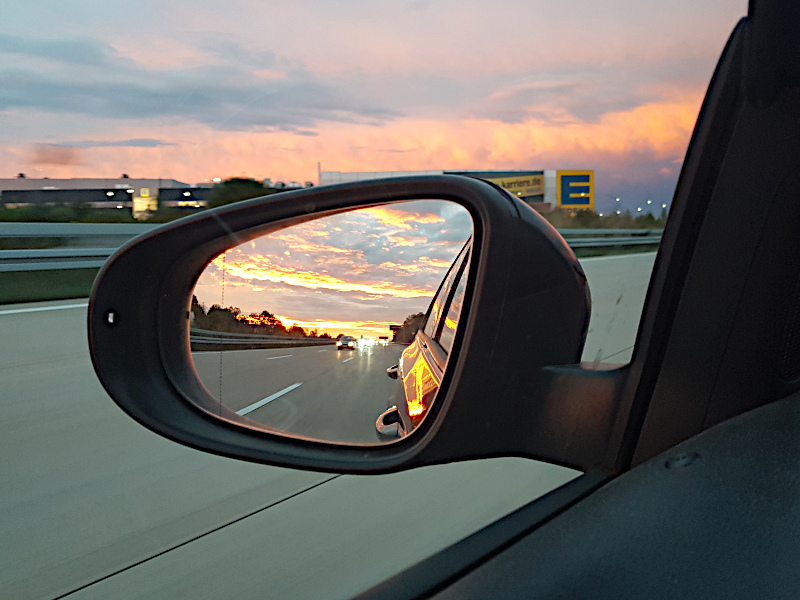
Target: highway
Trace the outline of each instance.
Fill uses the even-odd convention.
[[[0,306],[0,467],[2,519],[0,523],[0,549],[4,558],[0,574],[0,598],[209,598],[232,597],[287,598],[346,598],[366,589],[575,477],[575,471],[522,459],[496,459],[433,467],[387,476],[337,476],[255,465],[217,457],[174,444],[140,427],[121,412],[105,393],[91,368],[86,337],[85,300]],[[630,355],[654,254],[583,260],[592,291],[593,311],[584,359],[625,362]],[[296,406],[319,383],[336,391],[340,385],[298,375],[287,367],[277,391],[300,381],[302,385],[283,395]],[[223,398],[246,404],[276,393],[261,385],[249,391],[233,377],[223,382]],[[319,354],[319,365],[350,387],[347,367],[358,369],[366,365],[331,352]],[[333,405],[327,423],[341,415],[356,418]],[[377,353],[357,360],[381,362],[390,358]],[[264,408],[278,412],[288,406],[274,400]],[[291,426],[303,427],[304,419],[294,416]]]
[[[375,422],[379,414],[398,401],[397,394],[402,392],[399,383],[386,375],[386,369],[398,362],[402,347],[393,343],[388,346],[363,346],[353,350],[337,350],[336,345],[218,352],[193,352],[193,359],[198,372],[207,389],[228,408],[273,428],[303,436],[330,441],[357,443],[379,443]]]

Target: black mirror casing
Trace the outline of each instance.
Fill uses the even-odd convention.
[[[489,183],[457,175],[389,179],[294,191],[244,201],[181,219],[131,241],[110,258],[95,280],[88,316],[90,350],[95,370],[108,393],[127,414],[151,430],[180,443],[220,455],[281,466],[344,473],[385,473],[425,465],[485,456],[530,456],[585,469],[587,451],[577,450],[569,415],[553,404],[550,366],[579,362],[590,315],[588,285],[577,259],[559,234],[529,206]],[[470,266],[462,318],[438,395],[420,426],[410,435],[384,445],[342,445],[288,436],[252,426],[250,421],[222,407],[200,382],[192,362],[189,339],[189,312],[193,287],[204,266],[226,249],[293,224],[339,212],[398,200],[440,199],[456,202],[469,210],[474,228]],[[566,442],[549,448],[550,437],[568,432]]]

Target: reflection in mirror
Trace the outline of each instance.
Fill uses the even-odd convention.
[[[411,432],[421,422],[437,393],[459,318],[468,264],[472,222],[466,208],[444,200],[420,200],[393,203],[355,210],[294,225],[237,246],[216,257],[201,274],[194,291],[190,316],[192,357],[204,386],[224,407],[251,421],[251,425],[305,438],[348,444],[377,444],[390,442]]]

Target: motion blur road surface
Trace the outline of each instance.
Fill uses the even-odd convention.
[[[337,350],[335,345],[254,350],[230,350],[219,352],[193,352],[193,358],[196,369],[207,389],[228,408],[260,423],[295,434],[330,441],[357,443],[380,443],[375,426],[378,415],[392,405],[402,400],[400,384],[386,375],[386,369],[397,363],[403,348],[395,343],[388,346],[361,346],[352,350]]]
[[[153,598],[174,597],[345,598],[361,592],[577,476],[570,469],[519,459],[496,459],[424,468],[388,476],[337,476],[255,465],[217,457],[171,443],[133,422],[116,407],[99,384],[88,358],[85,301],[66,301],[0,307],[0,457],[0,504],[4,513],[0,525],[0,598]],[[630,355],[654,254],[583,260],[593,296],[592,322],[583,359],[626,362]]]

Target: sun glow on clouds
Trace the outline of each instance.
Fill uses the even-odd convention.
[[[311,289],[325,289],[340,292],[362,292],[379,297],[388,296],[392,297],[411,298],[430,296],[430,290],[425,288],[416,289],[398,285],[390,281],[383,281],[372,283],[349,282],[329,275],[298,270],[273,264],[270,257],[257,255],[248,257],[251,260],[240,260],[234,257],[225,261],[226,277],[234,277],[248,281],[267,281]],[[214,264],[218,269],[222,269],[223,259],[219,257],[214,260]],[[358,269],[353,265],[353,271]]]
[[[349,335],[356,337],[361,336],[375,338],[382,336],[390,335],[386,322],[362,321],[326,321],[322,320],[314,321],[306,321],[298,320],[288,316],[276,315],[287,328],[296,325],[301,327],[308,332],[315,330],[318,332],[324,332],[334,337],[340,334]]]
[[[472,232],[471,220],[466,210],[452,202],[436,201],[415,201],[353,211],[300,224],[246,243],[215,258],[201,277],[195,289],[199,301],[207,306],[214,304],[239,307],[244,314],[259,313],[263,310],[280,315],[286,326],[297,324],[308,330],[369,336],[387,335],[388,325],[402,322],[410,314],[424,312],[454,258]]]
[[[323,169],[347,171],[442,169],[503,169],[564,168],[589,165],[599,170],[613,171],[627,168],[634,178],[638,170],[631,163],[631,152],[646,152],[647,159],[682,160],[702,98],[702,89],[674,91],[671,98],[605,114],[594,124],[570,118],[561,123],[532,116],[521,122],[507,123],[493,119],[469,118],[424,120],[408,118],[386,123],[380,128],[362,124],[325,123],[318,126],[315,138],[278,131],[219,131],[194,123],[183,126],[139,126],[127,132],[122,126],[115,137],[135,136],[177,140],[176,144],[149,148],[114,147],[82,149],[74,165],[29,165],[27,148],[7,147],[12,162],[30,174],[58,177],[114,176],[122,171],[143,176],[164,173],[179,180],[193,182],[220,176],[242,175],[288,181],[316,181],[316,162],[320,161]],[[391,211],[374,210],[389,225],[404,227],[393,220]],[[415,148],[412,152],[399,153],[378,151],[387,148]],[[263,157],[269,157],[267,170]]]

